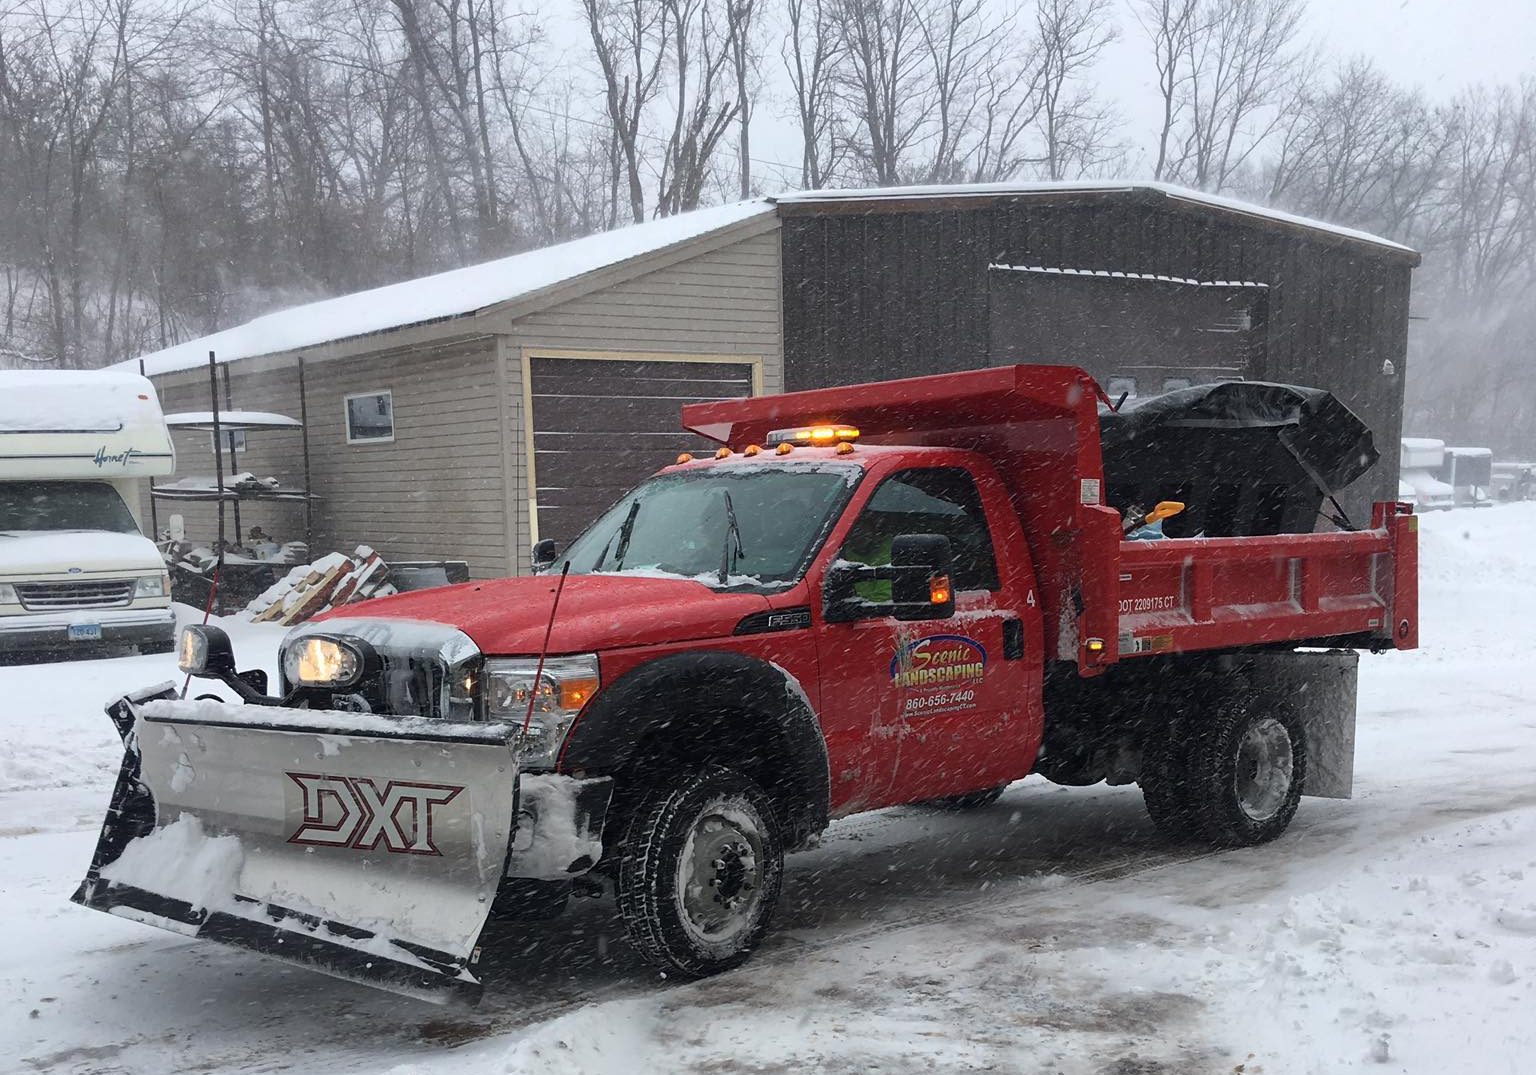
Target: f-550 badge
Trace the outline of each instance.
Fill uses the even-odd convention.
[[[288,772],[284,774],[298,790],[287,795],[289,821],[299,814],[299,822],[287,842],[313,846],[375,850],[381,845],[385,851],[398,854],[442,855],[433,842],[433,816],[435,808],[451,802],[464,790],[463,786],[390,781],[381,788],[370,778]]]

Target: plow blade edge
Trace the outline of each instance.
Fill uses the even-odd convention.
[[[124,740],[125,759],[88,874],[72,898],[80,904],[189,935],[233,944],[422,999],[443,1003],[458,992],[478,997],[479,985],[471,970],[475,948],[505,868],[517,806],[516,726],[178,700],[169,685],[122,699],[107,709]]]

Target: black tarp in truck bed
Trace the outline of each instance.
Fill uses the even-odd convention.
[[[1107,503],[1122,511],[1134,504],[1148,509],[1159,500],[1183,500],[1187,511],[1164,524],[1168,536],[1233,536],[1312,532],[1325,495],[1335,494],[1367,471],[1378,459],[1370,429],[1336,397],[1321,389],[1261,382],[1224,382],[1173,391],[1126,405],[1117,413],[1101,407],[1100,420]]]

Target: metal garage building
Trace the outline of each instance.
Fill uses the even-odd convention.
[[[224,366],[234,407],[306,416],[317,551],[368,543],[389,559],[464,558],[477,578],[526,569],[529,544],[540,536],[567,540],[634,481],[694,445],[677,425],[681,402],[1015,362],[1061,362],[1086,366],[1117,396],[1233,377],[1295,381],[1333,389],[1372,426],[1383,455],[1373,487],[1352,491],[1354,505],[1394,493],[1413,251],[1372,236],[1158,184],[1082,183],[805,192],[704,210],[444,274],[300,307],[144,357],[168,411],[208,409],[210,349]],[[304,484],[292,438],[251,435],[234,468]],[[179,436],[180,474],[213,472],[209,437]],[[212,538],[211,513],[187,508],[189,533]],[[258,525],[279,534],[286,523],[275,505]]]

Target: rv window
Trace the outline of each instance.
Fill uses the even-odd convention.
[[[346,423],[347,443],[386,442],[394,440],[392,394],[389,390],[347,395],[344,400]]]
[[[1192,386],[1192,382],[1190,378],[1186,377],[1169,377],[1164,379],[1162,387],[1162,392],[1168,392],[1178,390],[1186,389]]]
[[[103,482],[81,481],[9,481],[0,483],[0,533],[36,531],[107,531],[138,534],[139,529],[127,506],[114,488]]]

